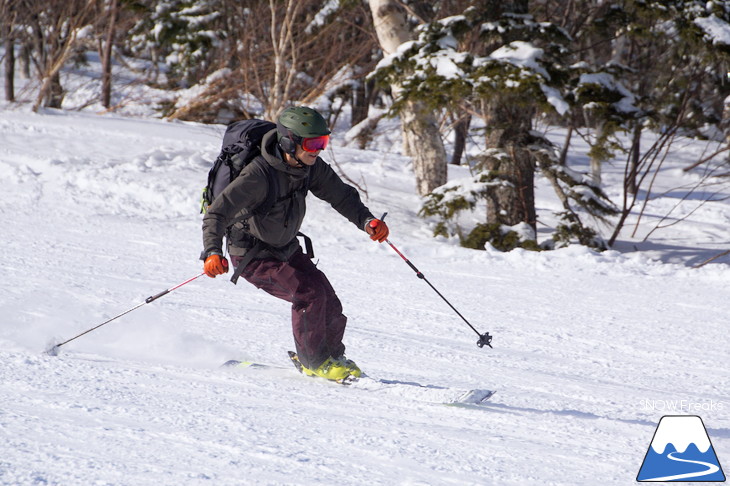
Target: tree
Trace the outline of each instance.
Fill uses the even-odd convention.
[[[713,1],[706,2],[677,0],[668,2],[625,2],[623,13],[618,19],[626,34],[626,52],[623,58],[628,68],[625,78],[638,95],[637,99],[643,108],[637,120],[633,122],[634,135],[625,178],[623,204],[620,217],[609,240],[610,245],[616,240],[628,216],[638,202],[638,190],[643,184],[647,194],[643,197],[645,205],[651,191],[652,175],[661,168],[661,162],[670,153],[674,139],[678,134],[711,138],[722,131],[724,101],[730,92],[725,79],[727,72],[725,67],[730,61],[730,6],[727,2]],[[653,128],[659,135],[657,141],[645,150],[640,149],[638,141],[643,127]],[[692,166],[709,163],[726,151],[722,149]]]
[[[432,109],[424,102],[414,99],[406,99],[398,110],[402,121],[402,128],[404,153],[413,157],[413,164],[416,177],[416,188],[419,195],[426,195],[447,181],[447,159],[438,125]],[[391,55],[397,52],[400,46],[411,40],[412,35],[406,17],[406,12],[397,0],[370,0],[373,22],[381,47],[386,54]],[[391,84],[393,96],[397,98],[403,94],[400,80],[394,80]]]
[[[15,101],[14,79],[15,73],[15,51],[14,28],[17,11],[9,0],[2,0],[0,4],[0,35],[4,40],[5,55],[4,62],[5,92],[5,99],[10,102]]]
[[[98,35],[98,46],[100,55],[102,72],[101,101],[102,106],[108,109],[111,105],[112,77],[112,51],[115,39],[119,9],[119,4],[118,0],[111,0],[111,2],[105,10],[107,10],[101,16],[102,19],[106,19],[106,26],[102,42],[102,35]]]
[[[141,5],[145,8],[145,13],[131,30],[131,36],[128,43],[133,53],[150,57],[156,67],[160,61],[170,69],[167,73],[167,82],[171,88],[186,87],[199,83],[211,70],[217,46],[225,33],[218,28],[221,16],[222,0],[142,0]]]
[[[257,116],[274,119],[280,111],[293,102],[309,104],[350,85],[358,70],[366,69],[371,61],[374,43],[371,35],[363,29],[363,9],[358,2],[329,3],[325,5],[315,0],[252,0],[244,3],[232,0],[219,0],[221,6],[215,10],[220,14],[207,28],[219,33],[219,40],[211,50],[205,71],[199,73],[195,96],[180,99],[165,113],[172,118],[214,122],[221,122],[224,115],[231,119]],[[319,108],[327,117],[330,110],[325,101]]]
[[[473,176],[465,180],[452,181],[436,190],[427,198],[422,211],[424,215],[440,218],[435,234],[458,235],[465,246],[483,248],[486,241],[499,248],[508,249],[518,246],[536,248],[534,185],[535,167],[550,176],[566,207],[565,217],[572,228],[583,230],[583,241],[596,234],[585,229],[570,202],[600,214],[610,213],[612,207],[597,187],[575,177],[568,171],[555,168],[559,163],[556,152],[549,142],[532,132],[532,118],[538,110],[554,110],[564,114],[570,107],[562,94],[570,73],[563,63],[568,39],[565,32],[548,23],[538,23],[527,11],[528,1],[491,2],[479,8],[468,8],[463,14],[431,22],[419,29],[417,39],[406,45],[380,65],[377,76],[388,81],[396,80],[402,84],[402,92],[397,104],[413,98],[428,102],[432,108],[449,108],[458,103],[483,120],[487,147],[475,165]],[[474,209],[479,201],[486,201],[485,221],[466,233],[455,220],[459,212]]]
[[[23,24],[26,40],[32,46],[31,57],[40,81],[40,88],[32,109],[37,112],[41,105],[53,108],[60,108],[65,94],[64,88],[61,84],[60,71],[74,54],[79,35],[83,33],[83,29],[89,26],[93,19],[94,5],[95,0],[50,0],[46,2],[37,2],[19,0],[18,8],[22,10],[23,16],[17,20]]]

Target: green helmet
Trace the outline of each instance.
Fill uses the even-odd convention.
[[[283,137],[290,137],[294,134],[294,139],[300,139],[328,135],[332,132],[328,129],[327,123],[320,113],[313,109],[308,107],[301,106],[299,107],[291,107],[284,110],[279,117],[277,124],[279,140]],[[297,140],[292,141],[297,142]]]

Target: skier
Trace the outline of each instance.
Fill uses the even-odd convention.
[[[250,283],[274,296],[292,303],[292,328],[298,357],[304,374],[335,380],[361,376],[360,368],[344,355],[345,347],[342,341],[347,321],[340,302],[327,278],[304,253],[297,238],[306,210],[305,198],[308,192],[327,202],[344,217],[369,234],[371,239],[382,243],[388,238],[389,230],[385,222],[375,218],[362,202],[356,189],[345,183],[319,155],[329,142],[330,131],[324,118],[314,109],[302,106],[285,109],[279,116],[276,127],[263,137],[260,156],[270,167],[260,163],[250,163],[212,202],[203,220],[204,272],[212,278],[228,272],[228,263],[223,253],[222,238],[227,235],[227,248],[233,267],[245,266],[235,270],[234,282],[238,272]],[[279,196],[271,209],[264,214],[258,214],[253,210],[266,199],[268,187],[266,170],[271,168],[279,182]]]

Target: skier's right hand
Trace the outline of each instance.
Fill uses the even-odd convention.
[[[389,233],[389,229],[385,222],[379,219],[371,219],[366,226],[366,231],[370,236],[371,240],[380,242],[381,243],[387,240]]]
[[[228,272],[229,265],[227,259],[221,255],[217,254],[212,254],[206,258],[204,265],[204,271],[208,277],[214,278],[218,275]]]

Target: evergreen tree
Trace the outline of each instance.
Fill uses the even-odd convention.
[[[168,82],[173,86],[188,86],[195,85],[203,79],[212,66],[214,51],[223,34],[219,27],[221,0],[145,0],[143,3],[147,12],[133,28],[128,44],[133,53],[147,57],[156,63],[162,63],[168,70]]]
[[[593,173],[600,171],[599,163],[615,156],[619,149],[628,153],[621,214],[608,244],[613,243],[636,202],[641,184],[657,168],[654,164],[660,150],[669,150],[672,138],[677,134],[696,137],[717,137],[722,128],[723,102],[730,93],[730,86],[725,79],[730,53],[730,7],[727,2],[671,1],[654,2],[627,0],[597,7],[593,20],[576,33],[585,41],[580,46],[591,55],[572,60],[579,67],[573,80],[575,97],[573,124],[582,114],[586,124],[596,130],[590,154],[594,166]],[[641,134],[647,127],[659,134],[659,141],[646,149],[641,148]],[[630,147],[623,147],[615,136],[620,133],[630,133]]]
[[[434,191],[426,200],[422,214],[439,218],[435,234],[459,236],[465,246],[481,248],[488,242],[500,249],[510,249],[516,246],[536,248],[534,185],[534,171],[537,166],[549,175],[564,202],[571,227],[583,234],[596,235],[583,226],[571,203],[580,205],[597,215],[611,214],[615,210],[598,188],[567,171],[553,169],[558,163],[556,152],[549,142],[532,131],[532,118],[538,110],[556,111],[562,115],[570,108],[566,97],[571,71],[564,63],[570,39],[566,32],[549,23],[536,21],[527,11],[528,1],[488,2],[486,6],[468,8],[463,14],[435,21],[421,28],[417,39],[405,45],[379,65],[376,75],[379,79],[402,84],[403,92],[394,109],[409,99],[422,99],[435,108],[452,108],[457,101],[468,104],[470,110],[485,121],[487,149],[474,166],[474,175],[467,180],[451,182]],[[474,209],[481,200],[486,201],[487,209],[485,221],[466,233],[455,221],[460,211]],[[583,241],[600,244],[589,237],[582,237]]]

